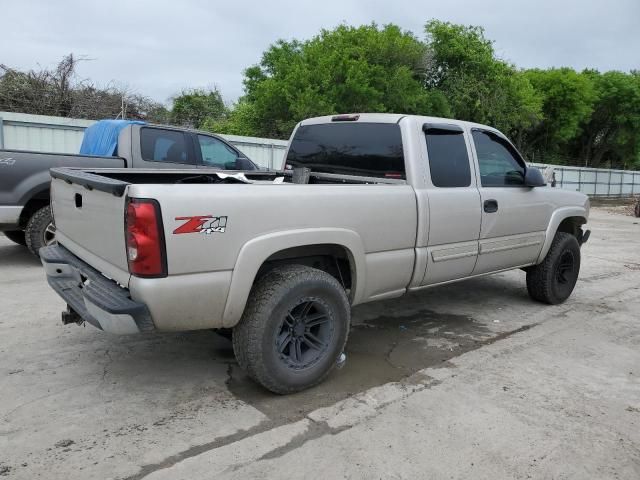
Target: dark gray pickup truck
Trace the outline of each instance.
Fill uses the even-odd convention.
[[[49,169],[56,167],[111,168],[184,169],[215,168],[225,170],[258,170],[257,166],[238,150],[219,137],[208,133],[171,127],[128,122],[120,123],[111,120],[98,122],[87,129],[81,151],[96,152],[100,154],[64,154],[11,150],[0,150],[0,230],[11,240],[18,244],[25,245],[36,255],[40,248],[53,242],[55,238],[55,226],[52,221],[50,210],[50,180]],[[105,142],[105,132],[112,135],[112,143]],[[100,145],[87,145],[87,140],[95,141]]]

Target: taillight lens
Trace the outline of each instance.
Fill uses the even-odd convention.
[[[159,205],[155,200],[147,199],[131,199],[127,206],[125,227],[126,237],[126,248],[129,270],[131,274],[142,277],[162,277],[167,275],[167,270],[165,253],[164,238]]]

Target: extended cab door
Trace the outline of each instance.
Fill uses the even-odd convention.
[[[473,273],[480,274],[507,268],[522,266],[533,263],[540,253],[545,237],[545,233],[553,208],[546,198],[545,188],[533,188],[524,186],[525,163],[513,145],[503,136],[493,131],[473,128],[472,135],[479,176],[479,188],[482,205],[482,222],[480,234],[478,261]]]
[[[423,144],[428,162],[427,192],[429,207],[429,226],[427,248],[427,266],[422,285],[426,285],[458,279],[470,275],[474,268],[477,258],[481,216],[480,209],[480,198],[476,183],[476,178],[468,143],[462,127],[456,124],[436,123],[425,123],[423,127]]]
[[[135,126],[139,134],[139,141],[133,140],[132,145],[133,168],[160,168],[185,169],[196,168],[196,156],[190,134],[184,131],[153,126]]]

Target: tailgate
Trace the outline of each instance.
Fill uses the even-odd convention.
[[[129,276],[126,254],[124,225],[126,196],[124,193],[128,184],[97,175],[66,169],[52,169],[51,202],[56,230],[57,241],[87,263],[124,286],[128,286]]]

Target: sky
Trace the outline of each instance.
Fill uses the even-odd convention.
[[[164,103],[183,88],[218,86],[228,104],[242,95],[242,71],[259,62],[262,52],[278,39],[306,39],[342,23],[353,25],[394,23],[424,39],[424,24],[431,19],[484,27],[487,38],[494,40],[498,56],[523,68],[568,66],[579,70],[589,67],[603,71],[640,69],[640,0],[385,0],[324,0],[320,1],[244,0],[209,1],[201,0],[112,0],[106,1],[0,0],[2,39],[0,43],[0,63],[19,69],[54,67],[63,56],[71,52],[86,59],[78,67],[79,77],[89,79],[101,86],[112,83]]]

